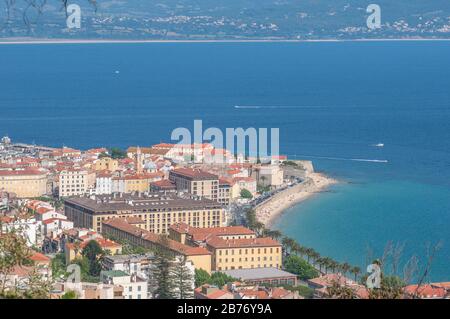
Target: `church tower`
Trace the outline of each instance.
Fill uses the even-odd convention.
[[[135,165],[137,174],[139,175],[143,174],[143,160],[141,150],[139,146],[138,145],[136,152],[136,161]]]

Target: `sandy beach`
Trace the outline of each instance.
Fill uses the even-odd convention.
[[[263,223],[268,227],[274,220],[277,217],[290,207],[309,198],[315,194],[323,191],[331,185],[337,183],[336,180],[320,173],[310,173],[304,182],[277,194],[267,201],[260,205],[256,209],[256,215],[259,221]]]

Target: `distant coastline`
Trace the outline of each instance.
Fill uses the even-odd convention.
[[[262,43],[266,42],[270,43],[274,43],[278,42],[283,43],[303,43],[326,42],[381,42],[390,41],[388,42],[405,41],[413,42],[420,41],[450,41],[450,38],[385,38],[369,39],[365,38],[355,39],[199,39],[191,40],[185,39],[157,40],[133,39],[135,40],[117,39],[57,39],[35,38],[0,38],[0,45],[11,44],[95,44],[122,43],[126,44],[141,43]]]

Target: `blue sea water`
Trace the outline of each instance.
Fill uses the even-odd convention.
[[[342,183],[332,187],[330,191],[292,208],[276,221],[275,226],[307,246],[311,246],[324,255],[365,266],[368,246],[380,255],[388,240],[405,243],[405,255],[418,254],[423,263],[427,244],[442,240],[443,245],[433,265],[431,280],[450,280],[450,42],[343,42],[339,43],[189,43],[22,45],[0,45],[0,134],[8,134],[17,141],[55,146],[66,145],[81,148],[108,146],[148,145],[170,140],[171,131],[177,127],[193,128],[193,119],[202,119],[204,127],[280,127],[280,153],[313,160],[316,168],[339,179]],[[236,109],[234,105],[259,107]],[[378,143],[385,143],[384,147],[373,147]]]

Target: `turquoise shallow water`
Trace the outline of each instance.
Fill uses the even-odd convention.
[[[278,221],[278,226],[303,243],[339,260],[363,264],[365,259],[365,247],[370,244],[378,252],[391,240],[405,242],[408,255],[415,253],[423,257],[426,242],[442,239],[444,243],[432,272],[433,280],[450,280],[450,209],[450,42],[387,42],[298,43],[178,43],[59,45],[0,45],[0,134],[8,134],[17,141],[55,146],[66,145],[81,148],[108,146],[148,145],[170,140],[171,131],[178,127],[192,128],[194,119],[202,119],[204,127],[231,127],[280,128],[280,153],[313,160],[317,169],[347,182],[334,187],[332,193],[325,193],[292,209]],[[261,107],[236,110],[235,105]],[[357,161],[380,159],[388,162]],[[384,142],[384,148],[372,146]]]
[[[424,258],[429,244],[434,244],[441,241],[444,248],[450,243],[448,227],[450,223],[450,205],[448,201],[450,197],[450,189],[443,187],[400,181],[388,181],[371,183],[342,183],[331,187],[328,192],[321,193],[314,198],[289,209],[278,219],[274,221],[273,228],[282,229],[284,233],[295,238],[305,246],[313,247],[322,254],[331,256],[337,260],[362,266],[367,265],[370,256],[382,256],[385,245],[389,242],[404,244],[403,262],[414,255],[419,256],[423,266],[426,261]],[[442,249],[437,256],[433,264],[431,280],[448,280],[448,268],[450,257],[446,249]]]

